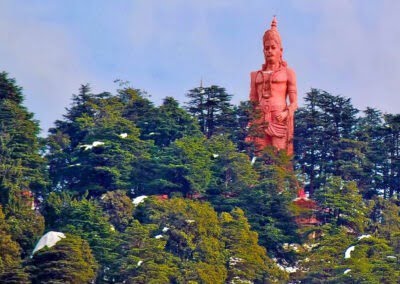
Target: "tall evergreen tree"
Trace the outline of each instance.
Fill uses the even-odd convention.
[[[34,254],[32,259],[28,262],[28,267],[31,277],[32,283],[36,284],[55,283],[93,283],[96,277],[97,265],[90,248],[87,242],[79,237],[69,234],[67,234],[65,238],[57,242],[52,248],[45,247]]]
[[[384,137],[384,141],[386,152],[386,157],[384,165],[383,175],[384,183],[385,183],[384,196],[386,198],[390,198],[396,195],[399,197],[400,193],[399,189],[400,185],[400,115],[385,114],[384,119],[385,121],[384,126],[385,130]]]
[[[132,220],[133,206],[132,200],[126,195],[126,192],[119,190],[114,191],[110,191],[106,193],[101,196],[99,201],[101,208],[102,206],[103,211],[115,228],[120,231],[124,231],[129,224]]]
[[[9,78],[7,73],[1,71],[0,76],[0,202],[4,205],[8,202],[9,194],[12,187],[15,186],[21,189],[27,189],[32,191],[39,195],[43,193],[47,185],[44,160],[39,153],[41,147],[38,136],[40,130],[37,121],[33,119],[33,114],[28,111],[22,104],[24,99],[22,92],[22,88],[17,85],[14,79]]]
[[[311,250],[308,256],[307,260],[304,264],[305,274],[300,280],[303,283],[398,283],[399,271],[396,261],[393,261],[393,252],[386,240],[366,235],[362,238],[355,239],[344,230],[336,228],[332,228],[325,231],[321,237]]]
[[[358,190],[356,183],[343,181],[340,177],[334,177],[329,179],[325,187],[321,187],[315,194],[315,198],[318,202],[321,208],[320,213],[321,214],[320,218],[325,223],[330,223],[336,226],[347,226],[352,231],[357,233],[362,232],[366,226],[367,219],[366,218],[367,209]]]
[[[180,277],[178,265],[181,260],[165,250],[166,241],[162,238],[155,238],[154,234],[158,226],[153,224],[146,225],[142,225],[135,219],[129,226],[122,236],[120,249],[119,272],[118,278],[120,282],[127,283],[175,283]]]
[[[11,191],[9,202],[5,208],[6,220],[10,227],[10,232],[12,235],[14,240],[17,241],[22,249],[22,257],[26,257],[32,250],[36,242],[43,233],[45,225],[45,221],[42,215],[32,207],[33,198],[26,194],[27,191],[23,191],[16,189]]]
[[[51,193],[44,206],[47,213],[46,218],[50,215],[52,222],[47,225],[53,230],[78,236],[88,242],[94,256],[100,267],[98,278],[98,283],[108,283],[117,273],[115,270],[118,256],[117,252],[118,242],[118,232],[108,221],[96,200],[88,200],[84,198],[80,200],[71,197],[64,193]]]
[[[396,204],[396,200],[392,199],[384,199],[381,197],[374,199],[374,200],[370,216],[371,223],[370,225],[370,229],[375,235],[388,241],[390,245],[394,251],[394,255],[400,260],[400,207]]]
[[[243,153],[239,153],[232,142],[226,136],[218,135],[220,136],[215,136],[208,140],[206,144],[211,158],[211,164],[212,178],[207,192],[211,195],[217,195],[222,198],[239,196],[238,195],[241,191],[255,184],[258,179],[258,174],[251,165],[249,157]]]
[[[340,176],[344,179],[348,180],[359,179],[362,174],[361,165],[363,161],[364,144],[356,140],[355,133],[358,110],[352,106],[350,99],[340,96],[335,96],[323,91],[312,88],[305,98],[306,104],[304,108],[300,109],[299,114],[296,119],[296,154],[299,164],[303,165],[301,169],[302,173],[305,174],[307,184],[306,188],[312,194],[316,189],[325,184],[328,177],[332,176]]]
[[[262,283],[268,281],[272,282],[285,279],[285,274],[279,270],[277,266],[272,264],[272,260],[267,257],[265,249],[258,244],[258,236],[256,232],[250,230],[250,226],[244,214],[243,210],[236,208],[229,213],[223,212],[220,217],[222,228],[222,235],[227,250],[228,262],[228,277],[226,281],[230,283],[251,283],[255,282]]]
[[[122,116],[132,122],[141,129],[142,137],[143,138],[147,136],[152,132],[151,129],[154,125],[153,119],[157,117],[156,114],[156,109],[153,103],[149,99],[147,93],[139,89],[136,89],[129,87],[118,90],[118,95],[121,101],[124,105]]]
[[[297,183],[294,173],[291,169],[290,158],[282,151],[277,152],[271,147],[265,150],[262,156],[257,157],[254,167],[260,177],[258,182],[242,191],[238,198],[237,206],[244,210],[251,226],[259,235],[259,243],[268,249],[269,254],[278,257],[284,257],[285,253],[281,246],[285,243],[299,242],[299,237],[296,232],[297,228],[290,206],[295,194],[297,187]]]
[[[243,101],[239,103],[239,105],[234,107],[235,118],[235,122],[232,131],[231,139],[235,144],[239,151],[243,151],[247,149],[249,145],[245,141],[249,131],[248,126],[250,121],[251,111],[252,107],[250,101]]]
[[[107,245],[114,245],[112,242],[113,235],[115,235],[114,230],[103,215],[101,209],[96,202],[85,199],[80,200],[72,200],[68,207],[65,208],[60,217],[58,228],[62,231],[70,232],[80,236],[87,240],[94,251],[96,258],[101,263],[113,256],[112,251]]]
[[[169,147],[165,147],[162,151],[157,152],[154,158],[157,162],[151,170],[150,174],[154,176],[153,180],[149,182],[149,186],[154,189],[153,193],[157,193],[168,194],[174,192],[179,192],[186,196],[191,196],[194,194],[201,194],[205,192],[210,182],[212,173],[211,170],[211,156],[206,147],[204,137],[190,136],[176,140]]]
[[[232,95],[228,94],[224,88],[214,85],[204,88],[202,87],[195,88],[189,91],[186,96],[190,99],[187,105],[188,111],[198,120],[201,130],[207,138],[217,134],[223,133],[228,129],[233,127],[234,123],[234,109],[230,102]]]
[[[21,266],[21,251],[20,247],[17,242],[12,239],[10,232],[10,226],[6,223],[5,216],[0,205],[0,265],[0,283],[29,283],[28,279],[28,275],[26,274]]]
[[[221,227],[216,213],[208,203],[204,203],[178,198],[174,198],[169,200],[159,201],[153,199],[146,201],[144,205],[138,208],[135,215],[143,224],[156,224],[160,230],[158,234],[167,240],[165,248],[169,252],[180,259],[180,266],[181,280],[177,283],[190,283],[190,281],[204,283],[223,283],[226,278],[226,270],[224,254],[224,244],[220,241],[221,235]]]
[[[178,101],[171,97],[166,97],[163,102],[162,105],[154,109],[149,109],[149,112],[143,112],[141,117],[137,116],[138,124],[141,130],[141,138],[145,140],[153,140],[155,144],[160,147],[164,147],[169,146],[172,142],[185,136],[200,136],[201,133],[195,120],[183,109],[179,105]]]
[[[372,108],[367,108],[364,112],[364,116],[360,118],[357,127],[356,134],[359,140],[365,143],[366,147],[365,156],[362,166],[362,175],[358,183],[361,192],[365,198],[370,199],[375,196],[383,194],[387,188],[385,184],[384,177],[387,172],[388,164],[387,148],[385,144],[385,137],[389,130],[384,125],[383,116],[380,111]]]
[[[124,106],[120,98],[106,93],[95,95],[90,93],[87,87],[82,87],[79,95],[74,97],[73,105],[65,116],[66,120],[56,122],[56,127],[50,130],[51,134],[48,139],[49,151],[48,156],[50,167],[50,174],[53,181],[53,187],[62,190],[70,190],[81,194],[88,190],[91,195],[99,195],[107,191],[120,189],[127,190],[132,189],[134,185],[139,183],[142,177],[141,166],[149,157],[147,153],[148,144],[141,140],[139,129],[130,121],[122,116]]]

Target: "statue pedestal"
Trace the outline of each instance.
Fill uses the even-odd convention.
[[[295,208],[296,215],[295,220],[298,225],[302,227],[307,226],[312,226],[319,225],[321,222],[317,220],[316,216],[316,212],[318,208],[316,202],[313,200],[307,197],[306,193],[305,193],[304,189],[299,189],[297,196],[293,201],[293,204]]]

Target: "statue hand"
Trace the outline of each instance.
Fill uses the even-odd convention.
[[[286,110],[280,113],[280,114],[276,116],[276,119],[279,120],[277,121],[281,123],[287,118],[288,114],[288,111]]]

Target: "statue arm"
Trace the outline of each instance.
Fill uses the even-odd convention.
[[[250,77],[251,77],[250,84],[250,101],[253,102],[257,103],[258,101],[258,97],[256,89],[256,77],[257,73],[255,72],[251,72]]]
[[[287,85],[287,93],[289,98],[289,102],[290,104],[288,107],[289,112],[293,114],[296,109],[297,111],[298,105],[297,90],[296,77],[295,73],[292,69],[288,68],[287,69],[287,74],[288,78]]]
[[[290,121],[291,120],[292,120],[295,110],[297,110],[298,106],[297,95],[296,76],[293,70],[289,68],[287,68],[287,87],[286,91],[289,98],[289,105],[288,105],[286,110],[281,113],[277,116],[277,120],[280,122],[284,121],[288,116]]]

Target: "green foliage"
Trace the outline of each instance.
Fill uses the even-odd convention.
[[[346,276],[338,277],[340,279],[342,278],[354,281],[360,283],[397,283],[400,276],[400,272],[397,263],[397,259],[394,261],[389,258],[393,255],[393,252],[386,240],[375,238],[367,238],[358,242],[349,259],[345,261],[344,266],[348,266],[351,271]]]
[[[339,226],[343,225],[348,227],[357,232],[363,232],[367,219],[366,220],[367,208],[362,199],[362,197],[359,193],[355,182],[346,182],[338,177],[333,177],[332,179],[328,180],[327,185],[316,192],[315,197],[321,207],[321,220]]]
[[[156,166],[151,170],[155,178],[149,183],[151,187],[156,189],[158,193],[168,193],[178,191],[188,196],[197,193],[204,193],[211,180],[211,156],[205,145],[205,138],[196,136],[194,137],[184,137],[177,140],[163,150],[157,153],[154,159],[158,162],[152,165]]]
[[[400,207],[397,205],[395,200],[386,200],[382,198],[377,198],[374,202],[371,212],[370,216],[371,222],[370,226],[370,230],[374,232],[380,237],[388,241],[393,249],[396,256],[400,258]]]
[[[304,259],[307,260],[302,263],[304,270],[309,270],[301,280],[305,283],[326,283],[324,282],[338,274],[342,274],[345,269],[340,268],[340,265],[343,261],[345,250],[349,247],[352,242],[352,238],[349,236],[344,228],[338,228],[330,225],[326,225],[318,230],[318,235],[322,236],[314,241],[311,251],[305,254]]]
[[[322,237],[314,247],[308,254],[307,261],[303,264],[305,268],[311,270],[300,280],[305,283],[397,283],[400,271],[396,264],[396,259],[393,255],[393,252],[386,240],[369,236],[355,241],[345,230],[332,229],[326,228]],[[345,258],[345,252],[352,244],[355,248],[350,254],[350,258]]]
[[[384,117],[384,128],[383,135],[380,136],[381,140],[383,137],[383,142],[385,146],[385,155],[379,166],[381,167],[384,184],[383,189],[385,198],[392,198],[396,193],[399,194],[399,189],[400,179],[399,174],[400,169],[399,150],[400,124],[400,115],[386,114]]]
[[[124,231],[132,219],[133,205],[131,200],[124,191],[116,190],[118,191],[110,191],[102,195],[99,201],[101,207],[111,223],[120,231]]]
[[[267,257],[265,249],[258,244],[258,234],[250,230],[250,227],[242,209],[236,208],[229,213],[222,213],[220,219],[221,220],[223,240],[225,242],[226,252],[228,259],[228,276],[226,281],[230,283],[232,282],[236,283],[245,282],[252,282],[257,281],[260,283],[264,283],[268,279],[270,281],[286,279],[284,273],[272,265],[272,261]]]
[[[209,164],[210,158],[209,153],[204,145],[205,142],[203,138],[192,138],[186,137],[178,140],[174,143],[174,148],[177,152],[178,157],[180,157],[182,162],[187,168],[187,173],[184,178],[189,186],[186,190],[191,193],[198,192],[204,192],[210,180],[211,176],[210,163]]]
[[[101,207],[93,200],[88,200],[84,198],[80,200],[76,199],[71,199],[68,195],[62,194],[58,195],[53,193],[47,202],[46,207],[54,222],[52,223],[50,228],[54,230],[75,235],[80,237],[88,242],[97,261],[102,266],[98,277],[102,279],[105,277],[111,279],[113,274],[116,273],[114,269],[116,260],[118,257],[116,250],[118,243],[118,233],[103,214]]]
[[[172,142],[185,136],[201,136],[201,133],[197,124],[193,118],[183,109],[180,107],[178,102],[173,97],[166,97],[160,107],[153,109],[152,113],[144,113],[140,120],[143,126],[140,127],[142,140],[153,140],[155,145],[162,147],[169,146]]]
[[[245,281],[272,281],[286,279],[284,273],[267,257],[265,249],[258,245],[258,234],[251,230],[243,211],[237,208],[230,213],[223,213],[219,218],[209,204],[178,198],[168,200],[160,201],[156,199],[148,199],[136,209],[135,215],[147,228],[146,236],[150,234],[162,236],[159,240],[160,247],[165,249],[169,254],[164,257],[165,261],[170,261],[169,268],[177,267],[179,272],[175,274],[174,278],[177,283],[188,283],[192,281],[202,283],[221,283],[240,280]],[[147,239],[143,237],[135,239]]]
[[[239,151],[245,151],[249,146],[245,139],[248,135],[249,130],[248,127],[250,121],[251,111],[252,109],[250,101],[239,102],[239,105],[234,107],[235,121],[232,128],[230,132],[232,132],[230,136],[233,142],[237,147]]]
[[[164,236],[167,238],[166,249],[181,260],[180,268],[184,282],[191,281],[199,281],[202,283],[222,283],[226,277],[226,272],[223,249],[223,244],[219,240],[221,237],[221,229],[216,213],[209,204],[176,198],[166,201],[160,201],[152,200],[139,207],[136,214],[143,223],[157,224],[160,229],[165,227],[169,229]]]
[[[385,136],[387,132],[387,128],[383,124],[383,116],[381,112],[375,109],[367,108],[364,112],[364,116],[359,119],[357,126],[356,134],[359,140],[366,144],[367,146],[365,150],[365,158],[362,165],[362,175],[358,183],[361,192],[365,198],[369,199],[379,195],[381,191],[387,192],[387,188],[385,180],[385,176],[387,176],[388,160],[386,159],[387,153],[386,155],[387,150],[385,140]]]
[[[203,87],[194,88],[185,95],[190,99],[187,105],[187,111],[197,119],[200,126],[200,129],[207,138],[210,138],[211,136],[224,133],[227,129],[232,128],[235,122],[235,118],[233,106],[229,103],[233,95],[228,94],[224,88],[213,85],[212,86],[203,88]]]
[[[32,208],[33,198],[25,194],[29,191],[13,190],[10,194],[9,202],[5,208],[5,213],[7,218],[7,222],[10,227],[10,232],[14,240],[18,242],[22,249],[22,256],[24,257],[29,254],[37,240],[43,233],[45,225],[45,221],[43,216],[39,212]]]
[[[156,110],[153,103],[148,99],[146,93],[138,89],[128,87],[118,90],[118,95],[121,101],[124,105],[123,113],[123,117],[132,122],[141,129],[142,133],[142,139],[150,135],[152,123],[150,123],[155,116],[156,118]]]
[[[38,283],[42,284],[47,283],[92,283],[96,277],[97,265],[90,248],[87,242],[81,238],[71,234],[67,234],[66,237],[57,242],[56,245],[50,248],[47,247],[40,250],[34,254],[32,259],[28,262],[28,267],[31,277],[32,283]]]
[[[12,239],[10,232],[10,226],[6,223],[5,216],[0,205],[0,264],[0,283],[28,283],[27,278],[21,267],[20,248],[17,242]]]
[[[297,166],[304,176],[306,183],[306,190],[312,194],[321,187],[325,186],[328,179],[333,176],[338,176],[347,181],[356,181],[363,196],[368,199],[382,195],[386,198],[392,198],[398,190],[400,182],[399,175],[400,167],[399,158],[400,116],[393,114],[382,114],[379,110],[368,108],[363,112],[363,116],[357,117],[358,110],[352,106],[350,99],[340,96],[335,96],[319,89],[311,89],[305,99],[305,106],[299,109],[296,115],[295,142]]]
[[[297,227],[289,210],[289,207],[291,199],[286,193],[280,193],[276,189],[274,185],[264,183],[244,192],[240,199],[240,206],[245,212],[253,229],[259,234],[259,240],[260,244],[266,247],[270,253],[277,256],[283,254],[282,247],[283,243],[289,243],[296,242],[298,238],[296,231]]]
[[[31,284],[30,277],[29,279],[29,274],[26,272],[24,268],[20,267],[16,267],[8,270],[4,273],[0,275],[0,283],[15,284]]]
[[[37,122],[33,118],[33,114],[29,112],[22,104],[23,100],[22,88],[16,85],[15,80],[8,78],[8,73],[2,72],[0,74],[0,203],[6,206],[11,188],[29,189],[37,193],[43,192],[47,185],[44,160],[39,154],[40,146],[38,136],[40,130]]]
[[[34,283],[91,283],[96,278],[97,283],[265,283],[284,281],[308,283],[397,283],[399,278],[400,238],[400,210],[398,204],[400,178],[400,115],[387,114],[368,108],[361,117],[348,98],[313,89],[305,97],[305,106],[296,113],[296,159],[294,163],[285,153],[269,146],[250,163],[251,146],[245,143],[250,115],[250,102],[245,102],[233,107],[230,102],[232,96],[219,86],[194,88],[187,93],[189,101],[185,112],[174,98],[168,97],[156,107],[145,92],[129,87],[118,90],[116,95],[105,93],[93,94],[88,85],[83,85],[62,119],[51,130],[44,149],[38,136],[38,124],[23,105],[22,89],[4,71],[0,76],[0,200],[6,216],[0,211],[0,283],[29,283],[27,267]],[[303,176],[305,188],[318,203],[317,215],[323,226],[297,227],[294,216],[308,216],[316,212],[293,205],[293,199],[299,186],[296,174]],[[40,251],[22,267],[20,255],[27,256],[44,229],[44,220],[38,211],[31,208],[34,199],[43,201],[39,208],[46,218],[46,228],[67,233],[68,237],[52,248]],[[135,208],[128,196],[165,194],[210,201],[214,208],[208,203],[179,198],[151,197]],[[299,270],[289,276],[267,256],[265,247],[278,263],[298,266]],[[350,258],[344,258],[344,253],[350,245],[356,246]],[[51,193],[47,193],[46,165],[51,179]],[[373,236],[361,239],[356,238],[362,231]],[[299,251],[284,249],[292,243],[299,247]],[[300,238],[304,232],[316,239]]]
[[[239,197],[238,206],[242,208],[245,212],[253,229],[259,234],[259,240],[260,244],[266,247],[270,254],[277,256],[282,255],[283,252],[282,247],[283,243],[290,243],[298,241],[298,237],[296,232],[297,226],[294,221],[293,215],[290,209],[296,188],[296,180],[293,173],[290,169],[290,160],[283,151],[277,152],[271,148],[267,148],[261,157],[258,157],[254,166],[258,173],[260,178],[257,184],[244,190]]]
[[[66,121],[56,121],[56,127],[50,130],[51,134],[48,139],[49,149],[48,157],[50,166],[50,172],[54,187],[63,190],[70,190],[82,194],[87,191],[92,195],[98,195],[110,190],[122,189],[126,190],[130,189],[141,180],[143,174],[141,166],[149,157],[147,153],[148,144],[139,139],[139,129],[130,121],[122,116],[124,105],[119,97],[104,93],[96,95],[89,93],[88,86],[83,86],[79,95],[74,98],[74,102],[66,117]]]
[[[308,183],[306,188],[312,195],[315,190],[324,185],[327,179],[331,176],[341,176],[344,180],[360,179],[361,171],[360,166],[364,159],[363,150],[364,144],[356,140],[355,131],[358,110],[353,107],[349,98],[331,95],[327,92],[312,88],[305,98],[305,107],[300,109],[296,116],[295,139],[295,150],[298,161],[302,166],[301,170],[305,174]]]
[[[211,182],[209,186],[209,192],[214,195],[236,196],[244,189],[256,183],[258,178],[258,174],[252,167],[249,159],[247,155],[238,152],[234,145],[230,140],[223,136],[215,136],[207,141],[207,147],[212,159],[211,169],[213,174]]]
[[[142,225],[135,219],[121,237],[122,241],[119,249],[121,257],[119,260],[119,281],[129,283],[172,283],[175,279],[179,278],[179,272],[178,267],[179,259],[168,252],[164,250],[166,242],[163,238],[154,238],[154,234],[157,228],[157,225]]]
[[[45,200],[42,205],[42,211],[46,221],[46,227],[54,229],[58,227],[63,221],[63,215],[65,211],[69,208],[73,198],[71,194],[67,192],[52,192],[47,195]]]

